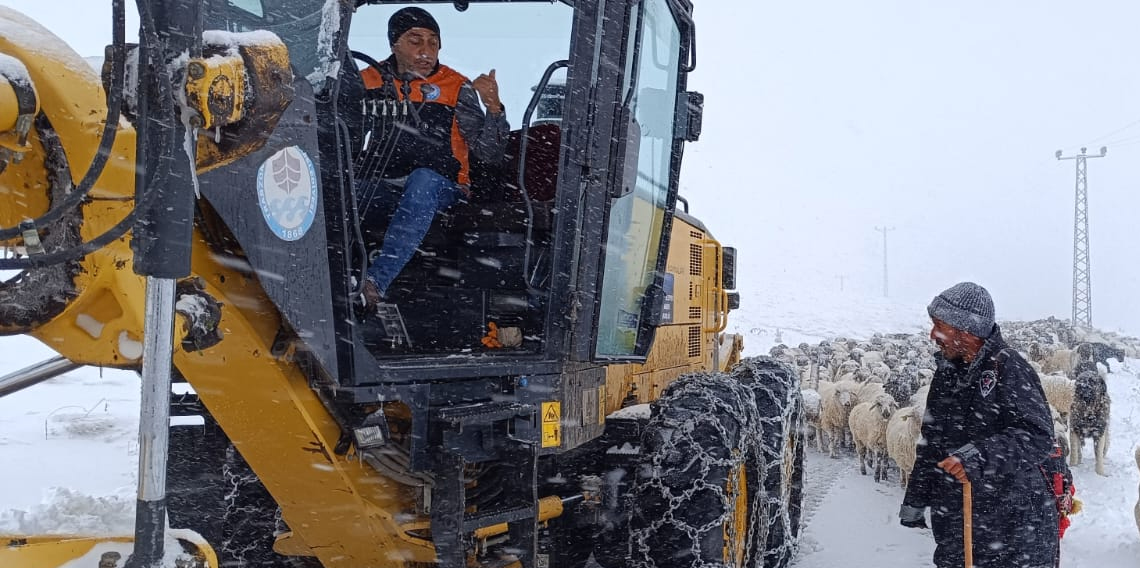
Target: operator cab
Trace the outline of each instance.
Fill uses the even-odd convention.
[[[446,4],[422,5],[439,23],[441,42],[439,62],[471,79],[495,69],[510,134],[503,160],[482,161],[470,153],[470,193],[436,217],[422,244],[388,289],[384,302],[398,309],[399,321],[391,311],[359,314],[364,344],[378,357],[426,353],[536,353],[541,349],[550,282],[552,233],[561,130],[557,122],[535,120],[537,112],[525,117],[533,97],[531,88],[552,62],[568,59],[574,10],[565,4],[499,3],[474,5],[462,12]],[[378,89],[366,90],[358,76],[364,69],[375,69],[392,53],[386,28],[391,14],[411,4],[362,5],[353,16],[348,37],[349,54],[342,72],[338,109],[346,124],[355,185],[392,177],[383,167],[390,162],[377,146],[398,132],[401,137],[418,133],[413,118],[418,116],[415,102],[409,109],[377,96]],[[353,247],[357,267],[375,259],[388,226],[358,212],[360,246]],[[528,122],[525,155],[519,153],[524,121]],[[550,81],[565,82],[565,69],[558,69]],[[530,22],[521,31],[516,22]]]
[[[341,387],[488,373],[515,374],[555,371],[567,362],[642,361],[648,352],[656,327],[670,321],[665,298],[673,292],[665,265],[684,142],[696,140],[700,118],[699,95],[685,91],[686,74],[695,62],[688,0],[626,2],[518,0],[400,2],[357,0],[354,11],[326,0],[204,0],[212,6],[206,29],[271,31],[286,43],[295,74],[293,102],[264,148],[237,167],[202,177],[202,193],[240,246],[227,248],[243,255],[284,317],[283,338],[297,337]],[[356,205],[355,178],[371,175],[359,162],[376,120],[360,71],[389,57],[388,18],[409,5],[430,11],[441,31],[440,62],[471,79],[494,69],[511,134],[502,162],[471,162],[471,195],[437,216],[419,248],[388,289],[385,301],[397,305],[407,337],[398,342],[387,321],[360,312],[361,279],[386,227],[363,226]],[[290,183],[299,174],[313,208],[292,228]]]

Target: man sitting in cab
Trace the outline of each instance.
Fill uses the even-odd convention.
[[[423,240],[436,214],[444,211],[462,197],[470,197],[470,165],[472,159],[489,165],[502,162],[510,130],[493,69],[472,81],[438,61],[441,44],[439,23],[425,10],[411,6],[395,12],[388,21],[388,37],[392,52],[389,58],[363,70],[367,131],[357,163],[357,198],[362,228],[367,232],[383,226],[390,216],[378,254],[368,267],[361,292],[366,307],[377,310],[386,301],[391,284],[401,272]]]

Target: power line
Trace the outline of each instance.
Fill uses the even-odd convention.
[[[1082,147],[1079,154],[1072,156],[1062,156],[1062,150],[1056,151],[1055,155],[1058,160],[1076,160],[1076,181],[1074,215],[1073,280],[1072,325],[1077,326],[1092,327],[1091,310],[1091,286],[1088,224],[1087,181],[1086,158],[1097,158],[1105,156],[1107,148],[1102,146],[1099,155],[1087,155],[1087,148]]]
[[[1131,122],[1106,134],[1089,141],[1086,145],[1090,145],[1110,137],[1118,133],[1140,124],[1140,118],[1139,118]]]
[[[1113,139],[1105,143],[1105,145],[1112,145],[1115,147],[1121,144],[1132,143],[1140,140],[1140,135],[1130,135],[1122,137]]]

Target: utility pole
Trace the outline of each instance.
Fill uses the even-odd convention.
[[[1074,219],[1072,322],[1074,326],[1092,327],[1091,305],[1090,248],[1089,244],[1087,190],[1086,159],[1104,157],[1107,151],[1107,147],[1100,147],[1100,155],[1087,155],[1087,148],[1082,147],[1079,154],[1071,156],[1062,156],[1062,150],[1057,150],[1055,155],[1058,160],[1075,160],[1076,164],[1075,212]]]
[[[894,227],[876,227],[875,230],[881,232],[883,235],[883,296],[888,297],[888,258],[887,233],[895,229]]]
[[[843,292],[844,290],[844,284],[845,276],[843,275],[836,275],[837,280],[838,279],[840,287],[840,291]]]

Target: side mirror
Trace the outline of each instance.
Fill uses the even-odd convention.
[[[736,290],[736,268],[737,250],[733,247],[722,247],[722,284],[724,290]]]
[[[676,136],[688,142],[694,142],[698,141],[702,130],[704,98],[703,94],[695,91],[678,92],[675,123],[677,128]]]

